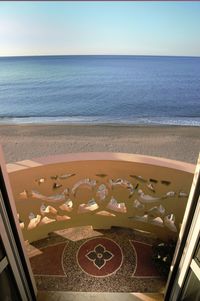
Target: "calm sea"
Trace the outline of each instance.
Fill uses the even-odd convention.
[[[0,123],[86,123],[92,124],[105,123],[138,124],[164,124],[193,125],[200,126],[200,57],[169,57],[147,56],[46,56],[24,57],[0,58]]]

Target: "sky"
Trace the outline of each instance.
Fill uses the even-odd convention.
[[[57,2],[0,2],[0,56],[39,55],[79,55],[102,54],[125,55],[170,55],[193,56],[200,56],[200,2],[105,2]]]

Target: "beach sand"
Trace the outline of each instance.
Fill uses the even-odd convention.
[[[79,152],[121,152],[146,155],[163,157],[196,164],[200,149],[200,127],[172,126],[129,126],[107,125],[68,125],[65,124],[61,125],[0,125],[0,143],[3,148],[6,162],[12,162],[46,156],[50,155]]]

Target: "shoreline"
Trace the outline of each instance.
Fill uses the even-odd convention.
[[[4,125],[0,124],[0,144],[2,145],[5,157],[7,163],[33,158],[67,153],[90,152],[120,152],[145,155],[162,157],[190,163],[196,164],[200,149],[200,126],[159,125],[151,125],[103,124],[94,125],[90,124],[52,124],[10,124]]]
[[[146,124],[138,123],[139,124],[135,123],[134,124],[130,123],[107,123],[101,122],[103,123],[97,123],[93,122],[89,123],[61,122],[53,122],[45,123],[39,122],[35,123],[33,122],[27,123],[22,123],[24,122],[20,123],[0,123],[0,128],[5,127],[49,127],[53,126],[60,127],[117,127],[122,128],[120,127],[135,128],[199,128],[200,130],[200,125],[188,125],[182,124],[184,125],[178,124],[156,124],[148,123],[150,124],[144,123]]]
[[[93,121],[95,120],[87,121],[73,121],[67,120],[69,121],[62,120],[58,121],[51,120],[41,121],[37,120],[33,121],[22,121],[18,122],[16,121],[12,122],[10,121],[2,122],[1,117],[0,120],[0,126],[53,126],[51,125],[58,126],[102,126],[131,127],[200,127],[200,119],[196,124],[193,120],[193,123],[187,122],[189,123],[177,123],[173,122],[169,123],[165,122],[155,122],[155,123],[151,121],[147,122],[132,122],[122,121],[118,122],[113,121],[109,122],[105,121]]]

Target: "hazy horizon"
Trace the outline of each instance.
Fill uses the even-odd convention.
[[[129,57],[133,56],[138,57],[140,56],[145,57],[170,57],[195,58],[200,58],[200,55],[165,55],[143,54],[145,55],[141,54],[44,54],[28,55],[24,54],[26,55],[0,55],[0,58],[7,58],[28,57],[47,57],[64,56],[101,56],[125,56]]]

